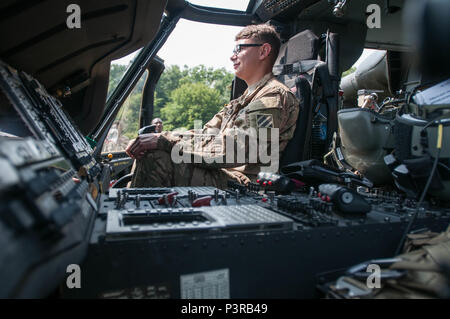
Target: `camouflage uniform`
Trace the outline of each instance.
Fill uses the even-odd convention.
[[[331,285],[327,296],[332,298],[365,299],[418,299],[441,298],[450,298],[450,225],[447,230],[441,233],[434,233],[429,231],[417,234],[409,234],[405,246],[404,253],[396,257],[398,260],[387,268],[391,270],[406,272],[398,278],[383,279],[379,288],[369,289],[364,281],[346,277],[346,282],[352,284],[359,289],[368,290],[368,295],[355,297],[348,294],[348,289],[338,290],[335,285]]]
[[[250,180],[254,180],[263,166],[258,157],[257,162],[253,161],[249,153],[250,144],[257,142],[258,148],[260,144],[259,134],[261,129],[265,131],[268,141],[266,145],[270,155],[270,139],[272,129],[279,129],[279,152],[282,152],[293,135],[298,115],[298,101],[292,92],[271,74],[267,74],[257,83],[248,88],[241,97],[230,102],[206,124],[200,134],[190,131],[179,135],[169,132],[163,132],[158,141],[157,150],[147,153],[144,158],[135,162],[133,169],[132,187],[194,186],[215,186],[219,188],[226,188],[227,179],[232,179],[242,184],[247,184]],[[245,158],[238,158],[233,154],[233,161],[227,160],[225,152],[227,148],[226,141],[234,141],[234,154],[243,154]],[[177,153],[192,159],[189,163],[174,163],[171,157],[175,150],[174,145]],[[250,134],[250,139],[239,140],[233,135],[236,131]],[[257,137],[251,134],[256,131]],[[201,145],[201,151],[196,150]]]

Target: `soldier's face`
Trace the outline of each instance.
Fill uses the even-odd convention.
[[[233,66],[235,70],[235,75],[245,81],[250,78],[251,78],[254,73],[260,66],[260,52],[261,46],[252,46],[250,47],[242,46],[239,52],[233,52],[233,54],[230,58],[233,63]],[[244,44],[257,44],[258,42],[253,39],[241,39],[236,42],[235,45]]]
[[[162,122],[159,122],[155,123],[156,125],[155,131],[158,133],[161,133],[163,128]]]
[[[158,118],[159,119],[154,119],[151,124],[154,124],[156,126],[155,129],[155,133],[161,133],[163,129],[163,125],[162,121]]]

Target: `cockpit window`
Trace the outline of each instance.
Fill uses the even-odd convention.
[[[142,49],[141,48],[131,53],[126,56],[116,60],[111,61],[110,76],[107,96],[109,97],[116,88],[119,83],[126,72],[131,65],[133,60],[134,60]]]
[[[189,2],[193,4],[207,7],[211,7],[225,9],[235,10],[242,11],[246,11],[246,10],[248,6],[249,0],[189,0]]]
[[[136,138],[138,131],[139,119],[139,115],[141,108],[143,90],[149,72],[146,70],[141,77],[130,94],[124,102],[109,131],[102,149],[102,152],[117,152],[124,151],[131,139]],[[120,72],[114,71],[115,67],[120,69],[121,65],[113,64],[111,69],[115,72],[119,72],[115,75],[119,78],[121,77]]]

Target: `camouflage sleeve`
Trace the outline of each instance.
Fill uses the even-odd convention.
[[[220,112],[219,112],[209,121],[204,125],[204,129],[220,129],[224,115],[227,109],[228,105],[225,105]]]
[[[163,150],[169,152],[170,152],[174,145],[180,141],[181,141],[181,137],[169,131],[165,131],[161,133],[157,143],[157,147],[159,150]]]
[[[276,165],[278,170],[279,157],[280,153],[285,147],[288,141],[293,135],[298,112],[298,101],[292,93],[281,90],[277,90],[266,94],[248,104],[237,116],[235,120],[232,128],[224,130],[222,134],[216,136],[213,142],[208,144],[206,149],[202,149],[201,152],[193,152],[194,158],[194,163],[199,166],[207,168],[230,168],[252,163]]]

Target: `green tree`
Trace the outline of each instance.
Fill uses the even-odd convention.
[[[182,69],[176,65],[172,65],[165,70],[161,77],[155,90],[155,105],[153,117],[161,117],[164,122],[164,128],[168,130],[181,127],[192,128],[194,119],[202,120],[205,124],[225,104],[230,100],[231,84],[234,75],[223,68],[217,69],[201,65],[190,68],[185,65]],[[201,98],[199,92],[207,95]],[[193,84],[203,84],[200,86]]]
[[[108,97],[109,97],[115,88],[116,88],[124,74],[127,68],[127,66],[118,64],[112,64],[110,70],[109,82],[108,91]]]
[[[182,71],[177,65],[172,65],[167,68],[163,73],[160,78],[155,89],[155,95],[158,97],[155,100],[155,109],[159,109],[165,106],[170,100],[170,96],[173,91],[179,87],[179,80],[187,75],[187,66],[185,66],[185,70]]]
[[[130,94],[122,105],[121,110],[116,117],[116,121],[120,122],[122,130],[122,135],[124,135],[131,139],[136,137],[139,127],[139,118],[142,101],[142,97],[143,89],[145,82],[147,78],[148,72],[145,72],[141,77]]]
[[[234,75],[223,68],[218,69],[214,69],[211,67],[207,68],[203,65],[199,65],[191,69],[187,69],[187,75],[180,80],[180,84],[189,83],[203,83],[208,86],[217,89],[220,93],[224,100],[223,103],[228,102],[230,97],[231,83]]]
[[[195,120],[200,120],[204,123],[211,119],[216,112],[221,109],[223,105],[229,101],[232,80],[234,75],[223,68],[216,69],[202,65],[191,68],[185,65],[182,69],[176,65],[171,65],[164,71],[156,86],[153,117],[161,117],[164,122],[164,128],[168,130],[180,127],[192,128]],[[124,103],[116,119],[121,122],[122,134],[130,138],[135,138],[139,123],[139,114],[146,77],[143,76]],[[115,89],[127,70],[127,66],[114,64],[111,65],[108,97]]]
[[[203,65],[196,66],[192,68],[189,68],[185,65],[183,69],[176,65],[172,65],[165,70],[158,82],[155,92],[157,98],[155,104],[155,109],[161,108],[170,102],[170,95],[175,89],[186,83],[203,83],[209,87],[217,89],[223,98],[221,105],[229,101],[231,89],[231,83],[234,75],[223,68],[218,69],[208,68]]]
[[[194,126],[194,120],[201,120],[203,125],[210,120],[223,106],[222,104],[221,106],[222,98],[219,91],[210,87],[203,83],[185,83],[171,93],[171,101],[160,111],[164,121],[164,129],[171,130],[182,127],[188,129],[192,129]]]
[[[138,129],[139,123],[139,116],[140,108],[142,97],[142,93],[135,93],[137,94],[130,95],[124,104],[125,108],[121,119],[122,129],[122,134],[126,136],[131,139],[136,137]]]

